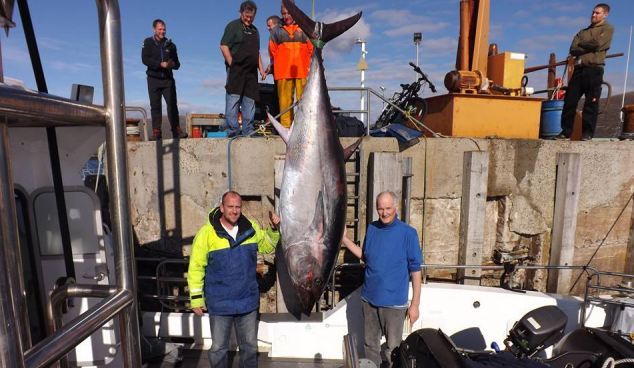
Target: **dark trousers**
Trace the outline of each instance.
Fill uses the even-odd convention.
[[[149,77],[147,79],[149,99],[150,99],[152,125],[153,129],[161,129],[162,123],[162,102],[161,98],[165,99],[167,107],[167,113],[172,132],[179,126],[179,114],[177,104],[177,97],[175,83],[174,79],[161,79]]]
[[[604,70],[602,67],[591,67],[577,66],[569,83],[566,92],[561,122],[562,132],[565,136],[570,137],[572,133],[576,109],[581,96],[585,96],[582,119],[582,135],[590,138],[594,136],[598,113]]]
[[[376,367],[392,367],[392,352],[401,344],[405,317],[406,317],[407,309],[380,307],[375,307],[362,299],[362,309],[364,320],[364,338],[365,358],[375,363]],[[382,334],[386,336],[386,348],[382,350],[380,342]]]

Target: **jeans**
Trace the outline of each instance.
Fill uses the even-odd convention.
[[[257,317],[259,311],[255,310],[247,314],[222,316],[220,315],[209,315],[212,341],[212,345],[208,353],[211,368],[228,368],[228,352],[232,327],[234,326],[239,349],[240,368],[253,368],[257,367],[257,338],[258,322]]]
[[[407,310],[408,309],[375,307],[362,299],[362,308],[364,320],[364,339],[365,357],[375,363],[379,368],[384,366],[391,367],[392,362],[391,357],[392,352],[399,346],[402,340],[403,326]],[[387,351],[383,351],[384,358],[382,359],[380,341],[382,335],[386,336]],[[382,360],[386,361],[382,366]]]
[[[254,127],[253,120],[255,112],[255,101],[249,97],[232,94],[226,94],[225,123],[225,129],[230,137],[235,136],[240,134],[240,127],[238,123],[238,112],[242,111],[242,135],[247,136],[254,132]]]

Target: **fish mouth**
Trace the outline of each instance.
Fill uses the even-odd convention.
[[[286,259],[290,278],[293,286],[296,291],[304,313],[309,314],[315,304],[320,298],[325,286],[325,281],[322,274],[322,264],[314,256],[307,251],[305,247],[292,247],[287,250]]]

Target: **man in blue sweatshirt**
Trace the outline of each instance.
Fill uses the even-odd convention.
[[[376,199],[376,204],[379,220],[371,223],[368,227],[362,249],[344,235],[343,244],[356,256],[365,262],[365,277],[361,296],[365,330],[364,343],[366,358],[374,362],[378,367],[391,366],[391,354],[399,345],[402,339],[404,319],[408,315],[411,325],[419,318],[419,310],[421,286],[421,271],[422,255],[416,230],[397,218],[397,197],[393,192],[387,191],[379,194]],[[381,335],[386,335],[387,347],[382,360],[380,345]],[[410,278],[412,282],[413,294],[412,301],[408,305],[408,288]]]

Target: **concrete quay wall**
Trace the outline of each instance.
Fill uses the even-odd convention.
[[[488,187],[482,263],[489,264],[494,249],[514,251],[534,256],[537,263],[549,263],[557,168],[556,159],[558,153],[579,153],[581,160],[581,176],[574,257],[574,265],[584,265],[602,242],[602,246],[590,265],[605,270],[624,272],[634,250],[632,230],[634,213],[630,199],[634,190],[634,142],[595,141],[587,142],[572,142],[529,140],[446,138],[425,139],[404,149],[393,138],[375,138],[365,137],[360,148],[359,159],[359,239],[363,238],[366,220],[369,155],[374,152],[397,152],[412,159],[413,172],[411,193],[410,222],[418,231],[426,261],[430,264],[457,264],[464,152],[482,150],[489,151]],[[274,208],[274,163],[276,156],[283,155],[286,148],[280,138],[239,138],[230,144],[227,139],[188,139],[173,141],[129,143],[130,187],[134,235],[138,243],[176,254],[186,254],[196,232],[206,220],[208,211],[217,204],[221,194],[230,188],[244,195],[243,212],[267,224],[267,213]],[[522,276],[526,285],[544,291],[546,279],[543,271]],[[454,277],[455,271],[447,270],[433,273],[438,277]],[[355,139],[347,138],[341,140],[345,147]],[[355,171],[354,163],[348,163],[347,172]]]

